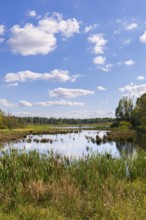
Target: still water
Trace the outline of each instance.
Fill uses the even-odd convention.
[[[59,154],[63,156],[74,157],[78,158],[92,153],[93,152],[102,154],[107,153],[111,154],[113,157],[118,158],[124,155],[130,159],[136,157],[136,147],[131,143],[119,143],[113,142],[109,143],[103,143],[97,144],[94,140],[96,139],[96,135],[97,135],[101,138],[107,133],[106,131],[88,130],[83,130],[77,133],[62,134],[48,135],[31,135],[27,136],[27,138],[16,143],[9,143],[5,144],[4,148],[9,150],[11,148],[22,149],[26,149],[26,151],[34,150],[35,149],[42,153],[49,152],[47,151],[53,150],[53,152]],[[43,140],[47,140],[46,144],[45,142],[44,144]]]

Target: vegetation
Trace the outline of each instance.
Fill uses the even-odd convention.
[[[128,219],[144,219],[146,214],[146,155],[144,152],[140,152],[137,159],[136,158],[133,162],[127,161],[130,175],[128,178],[126,174],[125,159],[115,159],[108,155],[92,155],[78,160],[61,157],[50,152],[44,155],[40,155],[38,152],[34,151],[28,153],[24,152],[20,152],[13,149],[9,152],[1,152],[0,161],[0,219],[33,219],[37,220],[58,219],[64,220],[71,219]]]
[[[107,219],[145,219],[146,213],[146,152],[140,151],[135,159],[131,160],[125,157],[117,159],[113,158],[110,154],[101,155],[97,154],[92,154],[79,159],[63,157],[52,152],[42,155],[36,151],[32,151],[28,152],[12,149],[9,151],[0,151],[0,220],[18,219],[25,220],[45,220],[49,219],[58,220]],[[26,137],[27,134],[50,134],[72,132],[72,129],[67,129],[52,128],[52,125],[92,124],[96,124],[96,128],[108,128],[112,121],[112,132],[108,132],[102,139],[97,135],[94,141],[98,144],[102,142],[116,141],[117,147],[122,155],[123,147],[123,143],[129,144],[129,148],[132,147],[131,143],[136,143],[136,130],[141,131],[146,131],[146,94],[138,98],[134,107],[132,100],[128,98],[122,98],[119,102],[116,112],[116,119],[76,119],[61,119],[32,117],[24,118],[15,117],[9,114],[7,115],[0,110],[0,141],[7,141],[15,140]],[[42,139],[42,143],[50,142],[50,139]],[[142,141],[145,146],[145,136]]]
[[[130,121],[131,121],[133,107],[133,103],[132,99],[127,97],[122,97],[124,98],[120,99],[118,106],[116,109],[115,115],[116,115],[117,120]]]
[[[138,97],[135,108],[133,112],[133,118],[134,126],[135,126],[140,130],[146,131],[146,94],[142,95],[139,99]]]
[[[146,94],[144,94],[139,98],[137,100],[135,105],[134,107],[133,102],[131,98],[125,97],[119,100],[118,108],[117,106],[115,113],[116,117],[116,121],[111,125],[111,128],[115,128],[117,127],[121,130],[126,130],[135,129],[139,131],[146,131]]]
[[[91,125],[101,127],[104,125],[107,126],[115,120],[112,118],[92,118],[86,119],[62,118],[57,118],[33,117],[18,117],[14,116],[9,113],[7,115],[3,112],[0,110],[0,129],[7,129],[11,130],[17,128],[26,128],[30,127],[39,126],[44,125],[42,126],[49,125],[56,125],[61,126],[66,125],[79,125],[77,126],[84,125]]]

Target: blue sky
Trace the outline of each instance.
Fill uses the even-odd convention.
[[[129,96],[135,99],[146,92],[146,5],[144,1],[132,0],[123,0],[119,1],[115,0],[76,0],[72,1],[64,0],[60,1],[54,0],[27,0],[23,1],[17,0],[10,1],[6,0],[2,0],[0,10],[0,109],[18,116],[31,116],[87,118],[92,117],[113,117],[120,98],[124,96]]]

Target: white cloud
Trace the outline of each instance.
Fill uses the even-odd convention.
[[[4,38],[0,38],[0,43],[4,42],[5,39]]]
[[[89,42],[94,44],[95,45],[93,51],[95,54],[103,54],[104,52],[104,46],[105,46],[107,42],[108,41],[104,39],[103,34],[93,34],[95,35],[91,35],[88,39]]]
[[[125,46],[126,45],[131,43],[131,41],[132,40],[128,39],[124,41]]]
[[[128,25],[124,28],[127,30],[132,30],[138,28],[138,24],[136,23],[132,23]]]
[[[80,106],[80,107],[84,106],[84,103],[82,102],[73,101],[62,99],[61,100],[45,101],[41,101],[33,103],[29,102],[25,100],[20,100],[18,104],[21,107],[33,107],[33,106],[37,107],[41,107],[56,106]],[[8,101],[4,99],[0,99],[0,107],[1,105],[7,107],[13,106],[12,105],[12,104],[8,102]]]
[[[29,10],[28,12],[28,16],[32,17],[36,17],[37,15],[35,10]]]
[[[75,82],[79,75],[72,75],[70,76],[68,71],[67,70],[63,70],[55,69],[48,73],[37,73],[30,71],[22,71],[15,73],[7,73],[4,78],[5,82],[8,83],[24,82],[28,80],[40,80],[57,81],[65,82],[68,81]]]
[[[135,61],[134,61],[130,59],[124,62],[124,64],[128,66],[133,65],[134,65]]]
[[[123,92],[124,94],[125,92],[125,95],[134,97],[138,98],[139,97],[143,94],[146,93],[146,84],[136,85],[138,84],[131,83],[131,84],[124,86],[126,87],[119,88],[119,91]]]
[[[110,69],[114,66],[113,65],[109,63],[110,64],[107,64],[104,66],[100,68],[103,72],[108,72],[112,70]]]
[[[144,43],[145,45],[146,43],[146,30],[143,35],[140,36],[140,42]]]
[[[37,27],[30,23],[25,24],[23,28],[18,25],[14,25],[11,29],[11,37],[8,41],[9,44],[11,49],[14,53],[18,53],[25,56],[30,55],[35,55],[40,54],[45,55],[56,49],[57,43],[56,33],[57,34],[61,34],[62,36],[67,38],[73,36],[73,34],[78,33],[79,33],[79,30],[80,26],[78,21],[74,18],[65,20],[60,16],[60,17],[55,15],[55,18],[54,16],[48,17],[42,18],[44,19],[39,20]]]
[[[100,117],[98,118],[109,117],[115,117],[115,111],[107,110],[97,109],[96,111],[92,111],[83,109],[81,110],[72,110],[65,113],[62,112],[58,113],[54,113],[48,112],[50,113],[45,114],[41,112],[36,113],[34,112],[18,112],[14,114],[20,117],[30,116],[35,117],[39,116],[44,117],[49,117],[47,118],[51,117],[60,118],[60,117],[67,118],[83,118],[81,119],[88,118],[95,118]],[[47,108],[47,105],[46,106]]]
[[[22,101],[19,101],[19,105],[23,107],[32,107],[33,106],[32,103],[29,102],[24,100],[20,100]]]
[[[96,29],[95,28],[98,26],[96,24],[92,24],[94,25],[86,26],[84,32],[87,33],[92,31]]]
[[[97,65],[101,65],[105,64],[106,58],[101,56],[97,56],[99,57],[95,57],[93,60],[93,63]]]
[[[5,26],[4,25],[0,25],[0,35],[3,35],[5,31]]]
[[[17,81],[16,83],[11,83],[6,86],[8,87],[14,87],[18,86],[18,85]]]
[[[108,110],[110,111],[106,110],[105,110],[100,109],[96,110],[94,114],[96,114],[96,117],[102,118],[107,117],[114,117],[115,115],[115,111]]]
[[[79,118],[83,119],[88,118],[95,118],[100,117],[98,118],[111,117],[115,117],[115,111],[108,110],[98,109],[94,111],[82,109],[83,110],[77,110],[71,111],[67,113],[63,114],[65,113],[61,113],[56,115],[53,115],[58,118],[62,117],[69,118]]]
[[[84,106],[84,103],[80,102],[74,102],[67,100],[61,100],[57,101],[53,101],[39,102],[34,103],[35,106],[47,107],[48,106]]]
[[[12,36],[9,40],[8,42],[11,48],[11,49],[14,53],[18,53],[24,55],[24,56],[31,55],[35,55],[40,54],[45,55],[52,51],[56,48],[56,39],[53,34],[49,34],[39,28],[35,27],[31,24],[26,24],[24,28],[19,27],[21,26],[15,25],[11,30]]]
[[[102,91],[106,91],[106,90],[103,86],[99,86],[98,85],[97,90]]]
[[[9,107],[11,107],[13,105],[5,99],[0,99],[0,106]]]
[[[116,30],[114,30],[114,34],[116,35],[121,33],[121,29],[119,28]]]
[[[138,75],[137,80],[144,80],[146,78],[143,76],[139,76]]]
[[[70,98],[74,98],[80,96],[85,96],[90,94],[94,94],[94,91],[87,90],[81,89],[77,89],[61,88],[57,88],[49,92],[49,96],[52,97],[57,97]]]

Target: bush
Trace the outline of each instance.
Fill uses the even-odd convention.
[[[132,126],[130,122],[126,121],[121,121],[119,124],[119,128],[123,130],[127,130],[132,129]]]

